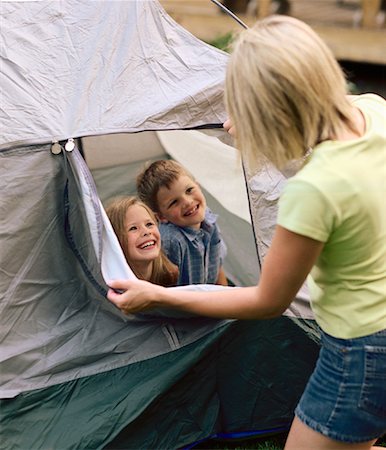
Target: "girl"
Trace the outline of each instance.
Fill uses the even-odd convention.
[[[111,287],[128,290],[120,295],[110,290],[107,297],[127,313],[162,305],[219,318],[262,319],[278,316],[289,306],[308,274],[312,308],[322,331],[320,357],[298,406],[286,445],[286,450],[308,450],[369,449],[386,431],[386,218],[384,203],[386,172],[386,101],[377,95],[369,94],[347,98],[345,78],[338,64],[327,47],[309,26],[291,17],[271,16],[257,23],[255,27],[241,33],[229,61],[226,79],[226,104],[231,121],[223,125],[236,136],[236,143],[252,170],[268,159],[280,169],[301,160],[304,165],[287,184],[279,202],[278,220],[271,247],[265,259],[258,286],[212,292],[177,292],[142,282],[112,281]]]
[[[107,207],[106,211],[121,246],[127,262],[130,266],[136,276],[140,279],[149,281],[164,286],[175,286],[178,276],[178,270],[176,266],[170,262],[161,249],[161,240],[156,218],[153,212],[143,203],[135,197],[121,197],[113,200]]]

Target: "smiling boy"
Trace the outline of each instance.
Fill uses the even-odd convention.
[[[200,187],[193,177],[185,168],[175,161],[171,160],[159,160],[154,162],[140,173],[137,178],[137,189],[139,197],[156,213],[160,221],[160,228],[163,249],[171,261],[179,267],[179,274],[178,285],[197,284],[219,284],[228,285],[222,266],[222,260],[225,256],[225,246],[216,223],[217,216],[210,211]]]

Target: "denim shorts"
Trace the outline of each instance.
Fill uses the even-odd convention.
[[[386,329],[377,333],[364,337],[346,340],[334,338],[322,332],[321,349],[317,364],[295,411],[296,416],[310,428],[334,440],[350,443],[357,443],[369,441],[383,436],[386,432]]]

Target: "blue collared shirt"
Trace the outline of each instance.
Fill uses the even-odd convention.
[[[218,278],[219,269],[226,254],[226,247],[221,237],[216,221],[218,216],[213,213],[207,208],[205,213],[205,217],[199,230],[188,227],[179,227],[169,222],[160,224],[160,230],[162,242],[162,247],[169,259],[178,266],[179,272],[178,285],[199,284],[215,284]]]

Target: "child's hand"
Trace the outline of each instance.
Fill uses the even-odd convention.
[[[153,308],[156,306],[155,302],[164,288],[160,286],[141,280],[115,280],[107,282],[110,288],[107,294],[107,298],[119,308],[123,313],[128,314],[146,310]],[[116,292],[118,291],[122,291],[122,293]]]
[[[236,130],[232,123],[231,119],[227,119],[223,124],[223,128],[231,135],[234,137],[236,136]]]
[[[224,269],[221,267],[220,266],[218,277],[216,283],[218,285],[228,286],[228,281],[225,274]]]

